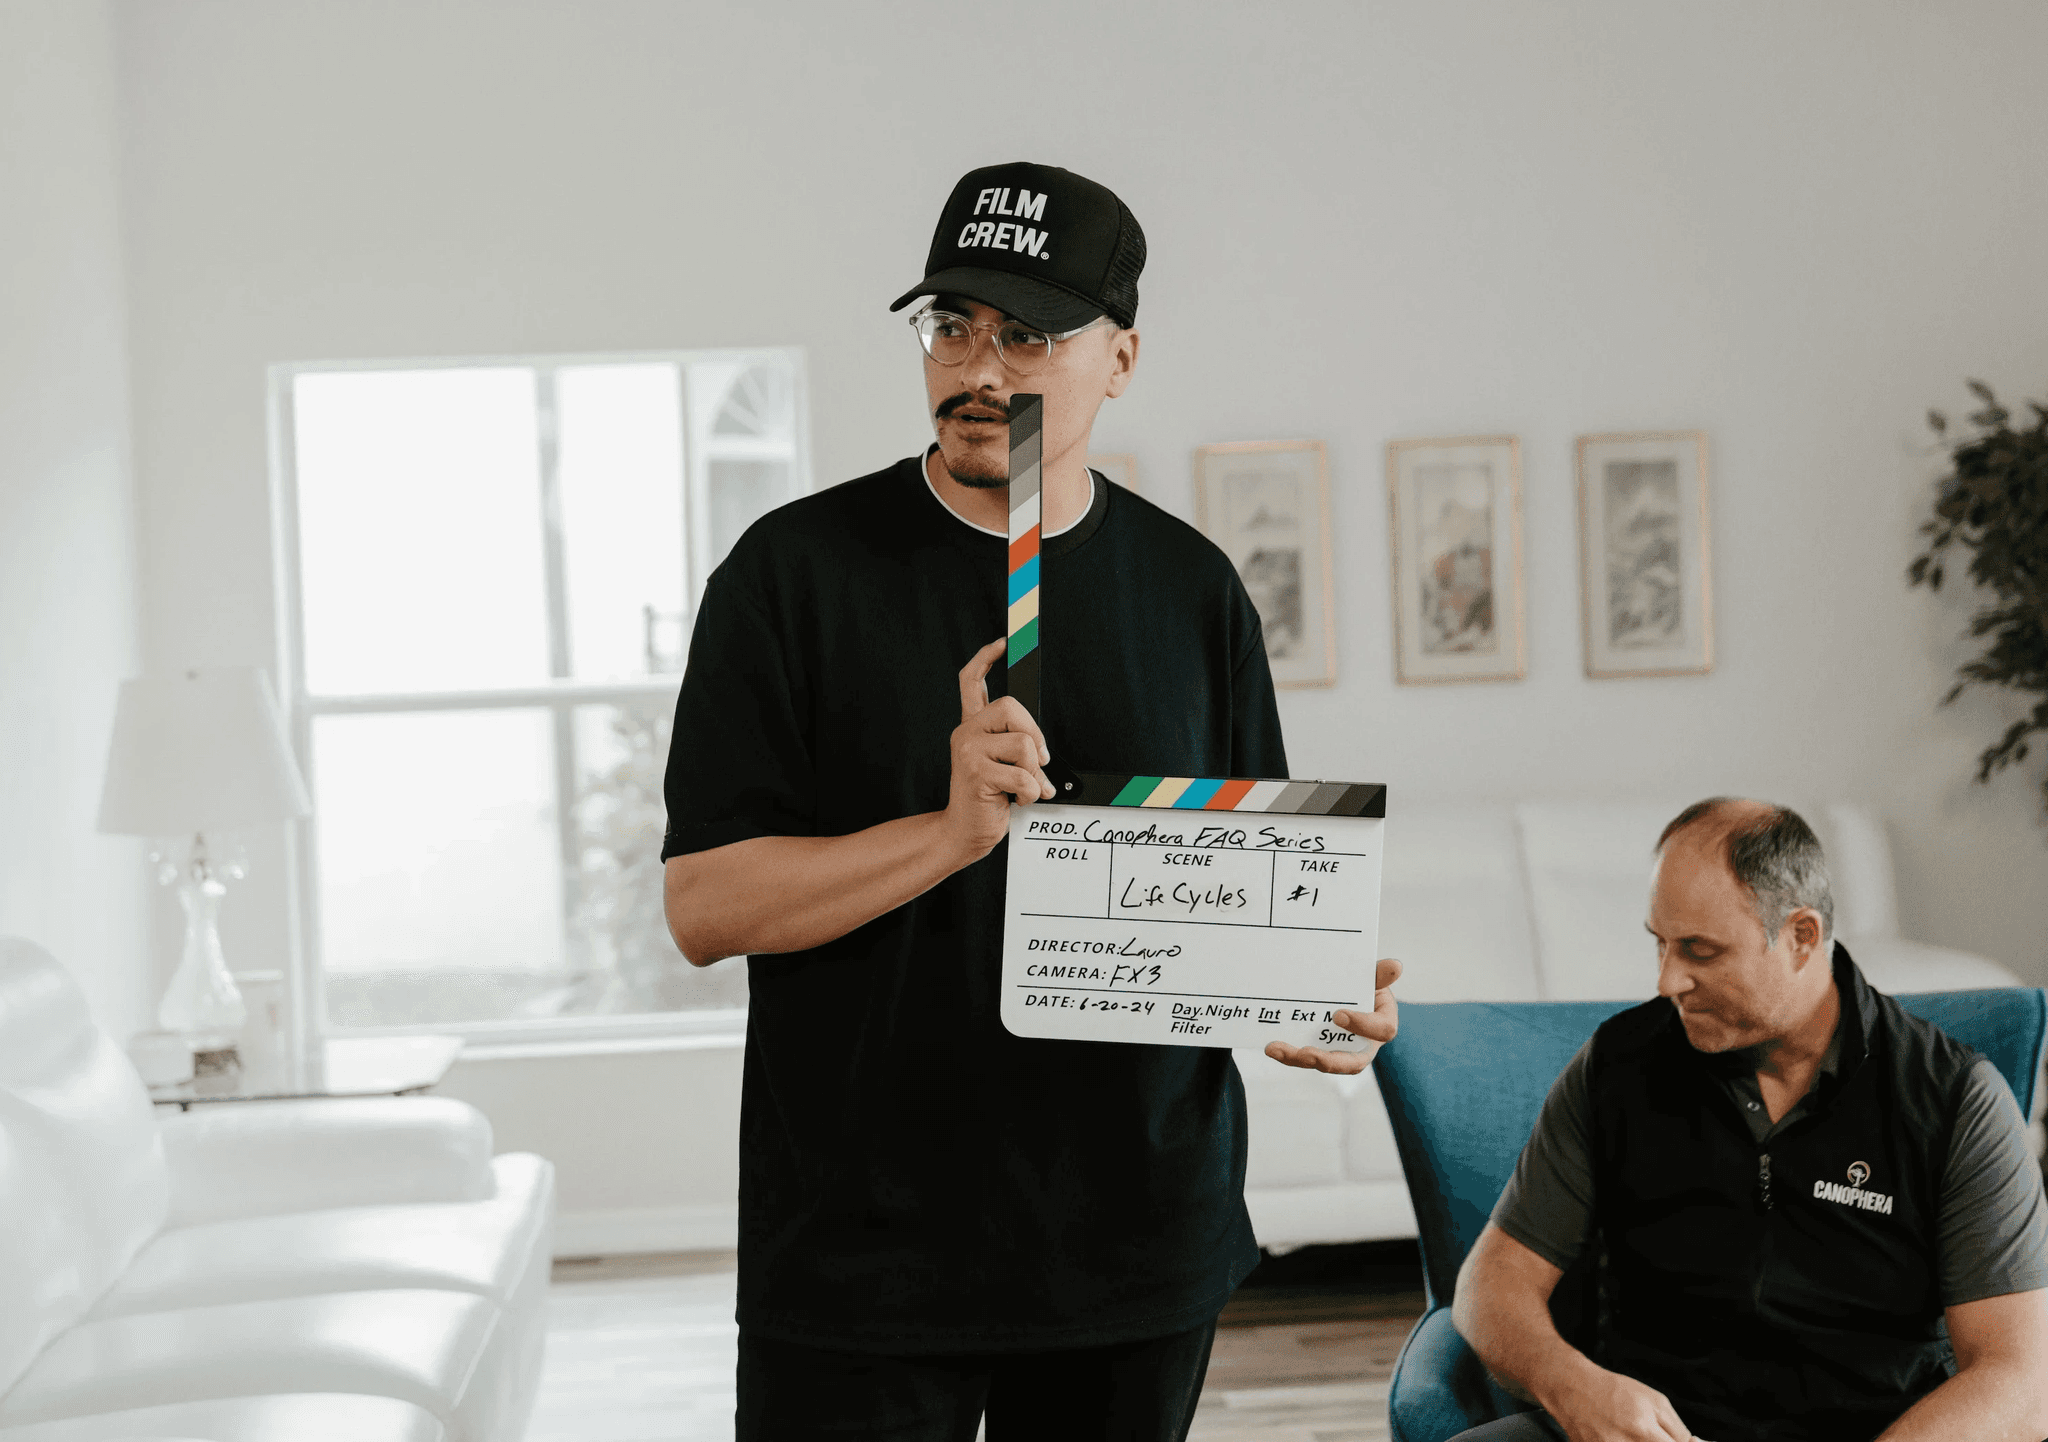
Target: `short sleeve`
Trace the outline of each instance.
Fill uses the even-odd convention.
[[[1232,729],[1229,774],[1236,777],[1283,778],[1289,776],[1279,714],[1262,631],[1248,598],[1239,601],[1251,615],[1250,637],[1232,668]]]
[[[1516,1168],[1491,1214],[1492,1224],[1561,1270],[1569,1270],[1586,1245],[1593,1212],[1590,1064],[1592,1041],[1588,1040],[1565,1067],[1548,1093],[1531,1136],[1517,1160]]]
[[[806,688],[795,656],[743,579],[733,573],[739,551],[710,580],[696,619],[686,671],[679,693],[665,780],[667,824],[661,859],[700,852],[765,835],[814,834],[814,757],[802,720],[807,711]]]
[[[2044,1199],[2042,1172],[2030,1149],[2026,1125],[2011,1091],[1992,1062],[1980,1058],[1966,1078],[1944,1173],[1938,1225],[1940,1284],[1944,1307],[2048,1286],[2048,1199]]]

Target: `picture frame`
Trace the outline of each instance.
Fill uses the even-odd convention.
[[[1331,686],[1337,678],[1329,483],[1325,445],[1318,440],[1218,443],[1197,448],[1193,462],[1197,526],[1229,556],[1260,614],[1274,685],[1285,688]]]
[[[1387,445],[1387,459],[1396,677],[1404,685],[1520,680],[1526,677],[1526,625],[1522,547],[1520,440],[1512,435],[1395,440]]]
[[[1577,440],[1580,547],[1580,585],[1586,673],[1589,678],[1706,674],[1714,665],[1707,441],[1702,430],[1584,435]]]
[[[1092,469],[1100,472],[1115,484],[1136,494],[1140,489],[1136,456],[1129,453],[1104,453],[1088,455],[1086,464]]]

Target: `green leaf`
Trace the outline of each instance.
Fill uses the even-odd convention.
[[[1950,471],[1936,482],[1929,516],[1917,527],[1927,544],[1906,570],[1908,583],[1939,591],[1946,577],[1945,552],[1954,543],[1967,552],[1966,574],[1985,600],[1966,628],[1974,650],[1956,667],[1956,681],[1941,700],[1949,705],[1971,686],[1991,686],[2027,695],[2035,700],[2027,719],[2014,723],[1976,758],[1978,781],[2030,758],[2032,736],[2048,733],[2048,406],[2028,400],[2031,423],[2024,432],[2011,427],[2012,416],[1985,382],[1973,379],[1965,383],[1983,407],[1968,417],[1974,433],[1950,438],[1946,414],[1930,409],[1927,422],[1949,445]],[[2048,802],[2048,779],[2043,782],[2044,802]]]

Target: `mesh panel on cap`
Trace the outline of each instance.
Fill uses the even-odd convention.
[[[1129,208],[1118,198],[1119,232],[1099,299],[1113,319],[1122,327],[1128,328],[1134,324],[1139,299],[1137,281],[1146,259],[1146,242],[1141,228]]]

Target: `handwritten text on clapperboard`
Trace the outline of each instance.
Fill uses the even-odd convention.
[[[1361,1039],[1335,1026],[1329,1013],[1341,1007],[1371,1007],[1373,951],[1377,938],[1381,819],[1360,817],[1212,816],[1041,804],[1017,810],[1012,824],[1005,954],[1005,1020],[1014,1032],[1205,1045],[1251,1045],[1276,1039],[1355,1048]]]

